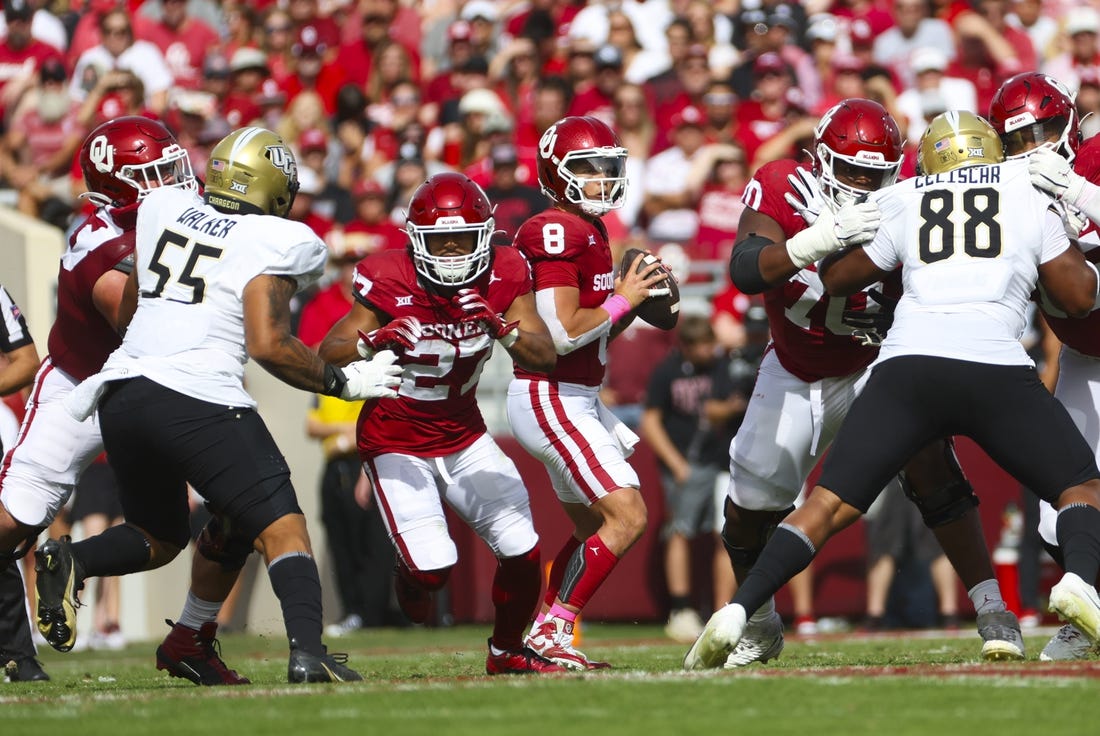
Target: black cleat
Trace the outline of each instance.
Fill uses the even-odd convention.
[[[288,683],[342,682],[359,681],[363,679],[360,674],[346,666],[348,655],[343,653],[328,654],[326,647],[322,655],[311,654],[299,648],[296,641],[292,639],[290,643],[290,653],[288,669]]]
[[[50,539],[35,553],[37,578],[36,587],[38,596],[37,629],[53,648],[62,652],[70,652],[76,641],[76,609],[82,606],[76,594],[83,586],[83,569],[73,557],[71,551],[71,537],[66,535],[57,540]]]
[[[3,662],[4,674],[9,682],[28,682],[49,681],[51,677],[43,670],[41,665],[33,655],[11,655],[7,653],[0,653],[0,662]]]

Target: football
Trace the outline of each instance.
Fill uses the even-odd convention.
[[[641,303],[635,310],[637,316],[650,325],[665,330],[672,330],[677,324],[680,306],[680,299],[677,283],[671,271],[661,262],[658,269],[665,275],[665,279],[657,284],[655,288],[669,288],[670,294],[663,296],[651,296]],[[641,249],[631,248],[624,253],[619,270],[620,278],[635,260],[637,259],[636,271],[640,272],[650,264],[660,261],[655,255]],[[643,258],[637,258],[640,254]]]

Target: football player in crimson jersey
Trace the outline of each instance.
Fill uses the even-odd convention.
[[[355,302],[350,312],[332,327],[319,349],[324,358],[339,364],[388,346],[402,352],[403,379],[397,400],[365,404],[358,425],[358,448],[399,559],[395,579],[398,602],[411,621],[424,624],[431,611],[431,592],[444,586],[457,559],[457,550],[447,531],[443,500],[475,530],[499,559],[492,590],[496,616],[485,668],[489,674],[564,671],[523,645],[525,629],[537,605],[541,581],[540,553],[526,489],[515,467],[489,435],[475,399],[481,369],[498,341],[519,365],[546,372],[554,367],[555,351],[548,331],[536,309],[528,266],[517,249],[490,244],[495,228],[491,205],[480,187],[463,174],[448,172],[432,176],[413,193],[407,213],[408,251],[383,251],[359,261],[353,287]]]
[[[895,183],[901,165],[903,144],[896,123],[880,104],[865,99],[848,99],[826,111],[815,130],[813,171],[789,160],[770,162],[758,170],[742,195],[747,207],[742,215],[730,267],[732,281],[745,293],[764,293],[772,338],[742,425],[730,447],[731,467],[723,538],[738,581],[744,580],[772,531],[792,509],[809,474],[825,452],[867,377],[865,370],[876,357],[885,322],[876,302],[895,302],[901,287],[896,281],[840,299],[827,295],[814,263],[836,249],[868,242],[879,228],[878,206],[861,202],[866,193]],[[975,500],[950,447],[937,442],[906,468],[905,489],[909,497],[929,495],[929,501],[916,501],[978,607],[984,658],[1023,658],[1023,645],[1015,615],[1006,612],[981,533]],[[725,663],[728,668],[776,658],[783,649],[783,623],[771,600],[751,615],[744,635]]]
[[[577,670],[598,666],[572,647],[573,621],[622,556],[644,533],[647,514],[637,475],[625,459],[638,439],[601,404],[597,395],[604,376],[607,341],[619,334],[633,318],[633,311],[663,279],[655,262],[637,274],[633,263],[617,278],[601,216],[623,205],[627,183],[625,171],[627,152],[607,125],[593,117],[566,117],[548,127],[539,141],[538,172],[541,189],[555,205],[523,223],[513,242],[532,265],[537,310],[548,326],[559,358],[553,370],[535,370],[518,363],[506,403],[513,433],[526,450],[546,464],[556,494],[576,528],[554,559],[543,606],[526,641],[529,647],[563,666]]]
[[[16,447],[0,469],[0,550],[6,551],[26,540],[33,541],[65,502],[82,472],[104,450],[99,425],[94,419],[76,422],[62,405],[77,383],[100,370],[108,355],[117,348],[134,309],[136,294],[124,295],[126,280],[132,269],[138,204],[156,187],[197,188],[186,152],[162,123],[141,117],[120,117],[100,125],[88,135],[78,155],[89,198],[97,207],[72,234],[59,268],[57,317],[48,337],[49,355],[40,367]],[[214,647],[214,628],[201,640],[192,641],[195,652],[211,662],[219,684],[236,684],[249,682],[224,666]],[[53,456],[43,456],[41,448],[47,445]]]
[[[1100,139],[1092,138],[1082,144],[1077,113],[1072,95],[1059,81],[1045,74],[1030,72],[1017,75],[1002,83],[991,103],[989,120],[999,134],[1008,158],[1029,157],[1035,185],[1058,197],[1067,231],[1076,241],[1090,262],[1100,262],[1100,237],[1097,230],[1100,208],[1088,207],[1085,189],[1100,182]],[[1077,427],[1100,459],[1100,425],[1090,420],[1100,406],[1100,331],[1100,313],[1094,310],[1084,319],[1070,318],[1039,290],[1037,300],[1046,322],[1062,345],[1058,361],[1058,376],[1054,394],[1068,409]],[[1040,654],[1042,660],[1084,659],[1092,653],[1091,641],[1072,624],[1065,624],[1048,642]],[[1039,530],[1044,546],[1064,570],[1064,559],[1056,537],[1057,513],[1051,504],[1041,500]],[[1051,184],[1051,180],[1070,182],[1070,163],[1081,192],[1070,196]],[[1077,209],[1079,199],[1092,214]]]
[[[49,354],[38,369],[17,440],[0,468],[0,558],[23,553],[63,506],[83,471],[104,448],[96,421],[76,422],[61,405],[77,383],[98,370],[117,345],[133,305],[124,304],[123,287],[133,263],[133,231],[139,200],[158,186],[196,187],[185,151],[161,123],[147,119],[126,117],[101,125],[88,135],[78,155],[90,198],[98,207],[73,233],[59,267],[57,317],[48,336]],[[24,605],[24,589],[21,585],[0,591],[0,599]]]

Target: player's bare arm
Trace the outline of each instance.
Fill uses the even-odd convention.
[[[1081,251],[1076,247],[1070,247],[1057,257],[1039,266],[1039,280],[1048,298],[1064,312],[1070,316],[1079,318],[1087,316],[1095,307],[1098,294],[1097,268],[1085,259]]]
[[[349,312],[334,324],[317,350],[322,360],[335,365],[345,365],[360,358],[356,347],[360,332],[368,333],[381,327],[384,323],[384,315],[356,301]]]
[[[128,275],[122,271],[114,269],[105,272],[93,285],[92,298],[95,307],[117,333],[123,334],[136,308],[136,276]],[[126,303],[125,295],[129,289],[133,295],[133,300],[131,304]],[[129,285],[132,276],[134,284]]]
[[[520,365],[529,370],[549,373],[556,365],[557,355],[549,330],[537,310],[533,292],[529,292],[516,298],[503,315],[507,323],[518,322],[517,334],[518,338],[512,345],[506,348],[513,359]]]
[[[8,362],[6,366],[0,371],[0,395],[6,396],[28,385],[32,382],[41,362],[35,345],[31,343],[4,354]]]
[[[858,292],[868,286],[884,279],[889,273],[878,268],[862,248],[857,247],[845,250],[824,259],[819,266],[819,274],[828,293],[832,296],[849,296]]]
[[[284,276],[260,275],[249,281],[243,292],[244,325],[247,353],[267,371],[289,385],[305,390],[321,392],[325,389],[325,362],[292,334],[290,302],[297,289],[296,280]]]

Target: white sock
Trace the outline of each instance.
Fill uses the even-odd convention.
[[[761,623],[769,619],[775,611],[775,602],[774,597],[771,597],[748,619],[749,622],[756,623]]]
[[[1001,594],[998,582],[994,579],[988,579],[976,585],[968,591],[968,595],[974,606],[976,613],[980,615],[985,613],[1005,611],[1006,606]]]
[[[196,630],[200,629],[204,623],[215,621],[224,602],[210,602],[197,598],[189,589],[185,604],[178,619],[177,623]]]

